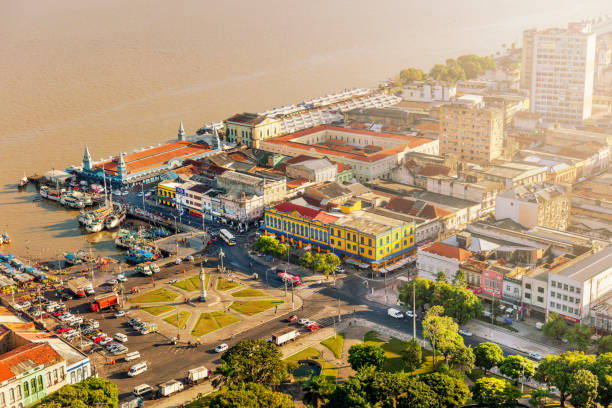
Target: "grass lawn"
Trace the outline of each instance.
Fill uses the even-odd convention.
[[[398,372],[406,369],[402,360],[402,352],[405,348],[406,342],[393,338],[386,342],[380,339],[375,331],[370,331],[365,334],[364,339],[365,343],[378,345],[382,347],[385,352],[385,356],[387,359],[382,369],[389,372]],[[414,372],[420,374],[431,372],[433,368],[432,361],[433,363],[432,353],[426,349],[422,349],[425,360],[424,364],[418,369]]]
[[[219,290],[226,291],[237,287],[241,284],[237,283],[239,282],[231,281],[230,280],[220,277],[217,280],[217,290]]]
[[[201,287],[199,275],[195,275],[191,277],[174,283],[171,285],[181,289],[190,292],[196,291],[200,291]],[[206,273],[205,276],[205,284],[208,289],[209,282],[210,278],[210,274]]]
[[[178,326],[177,323],[177,314],[175,313],[163,319],[166,322],[176,327],[183,329],[191,314],[190,312],[182,311],[181,310],[178,314]]]
[[[196,337],[200,337],[206,334],[237,322],[241,320],[236,317],[220,311],[215,311],[213,312],[200,314],[199,318],[192,330],[191,334]]]
[[[246,288],[232,293],[233,298],[234,297],[260,297],[268,295],[264,292],[260,290],[251,288]]]
[[[130,302],[135,303],[157,303],[173,301],[175,299],[179,296],[179,294],[165,288],[161,288],[130,298]]]
[[[344,334],[338,334],[335,338],[333,336],[329,338],[322,341],[321,340],[321,344],[328,348],[335,356],[338,360],[341,356],[344,340]]]
[[[173,310],[175,310],[175,306],[171,306],[167,305],[169,306],[158,306],[140,307],[140,309],[145,311],[155,316],[158,316]]]
[[[321,376],[325,377],[329,380],[335,383],[338,375],[338,368],[333,364],[324,359],[321,355],[319,351],[311,347],[289,357],[284,360],[291,362],[296,362],[300,360],[312,360],[318,362],[322,366]]]
[[[233,303],[230,307],[234,310],[240,313],[248,316],[252,316],[276,306],[284,303],[284,300],[252,300],[250,301],[237,301]]]

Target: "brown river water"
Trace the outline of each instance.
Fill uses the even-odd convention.
[[[0,4],[0,232],[8,231],[14,243],[0,250],[33,257],[54,258],[63,251],[88,247],[88,239],[97,251],[109,254],[116,253],[108,232],[85,236],[78,227],[75,213],[48,202],[32,203],[33,188],[18,193],[15,182],[25,174],[64,168],[81,162],[84,145],[88,145],[94,160],[174,138],[181,119],[189,134],[210,121],[218,121],[238,111],[260,111],[349,88],[374,86],[406,67],[415,66],[429,69],[434,63],[465,53],[490,54],[501,49],[501,44],[521,43],[521,30],[535,26],[565,25],[567,21],[612,14],[610,0],[516,0],[434,0],[427,2],[412,0],[259,1],[159,0],[35,0],[3,0]]]

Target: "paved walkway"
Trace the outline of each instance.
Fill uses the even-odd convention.
[[[180,331],[180,341],[185,343],[189,341],[194,342],[203,340],[201,338],[193,336],[191,332],[201,313],[217,311],[222,311],[239,319],[240,321],[206,334],[206,343],[224,342],[239,334],[290,311],[299,309],[303,302],[299,292],[294,293],[293,300],[290,292],[285,296],[283,289],[266,288],[264,283],[252,279],[241,273],[233,273],[231,279],[240,284],[238,287],[225,291],[215,289],[218,278],[227,278],[227,275],[216,272],[216,268],[205,268],[206,272],[210,274],[209,284],[207,290],[207,301],[203,303],[196,300],[186,303],[187,299],[196,299],[199,295],[199,290],[189,292],[168,284],[169,280],[157,281],[155,288],[162,287],[179,293],[179,297],[170,302],[148,303],[127,303],[133,308],[130,312],[130,316],[157,323],[159,332],[169,338],[177,336],[179,332],[177,327],[163,320],[163,319],[182,311],[189,312],[190,316],[185,325]],[[263,300],[264,299],[283,299],[285,303],[252,316],[244,315],[228,307],[235,301]],[[173,305],[176,309],[158,316],[154,316],[140,309],[141,306],[163,306],[165,305]],[[267,294],[262,297],[235,297],[231,294],[246,288],[259,289]],[[187,279],[197,274],[185,275],[183,279]]]

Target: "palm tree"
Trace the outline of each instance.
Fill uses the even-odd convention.
[[[309,401],[313,403],[317,408],[320,408],[323,401],[332,393],[335,385],[328,381],[325,377],[318,376],[315,377],[304,386],[304,399]]]

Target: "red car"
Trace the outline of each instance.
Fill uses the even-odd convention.
[[[94,340],[95,343],[99,343],[105,339],[106,339],[106,336],[97,336],[99,337],[95,337]]]
[[[58,310],[54,312],[53,315],[53,316],[58,317],[62,315],[63,313],[64,315],[64,311],[60,310]]]
[[[61,327],[57,329],[57,333],[61,334],[62,333],[68,332],[68,331],[72,330],[72,328],[68,326],[61,326]]]
[[[287,322],[293,322],[297,321],[298,317],[296,315],[292,315],[287,318]]]
[[[312,332],[316,331],[320,326],[317,324],[313,324],[309,326],[308,325],[308,330],[310,330]]]

